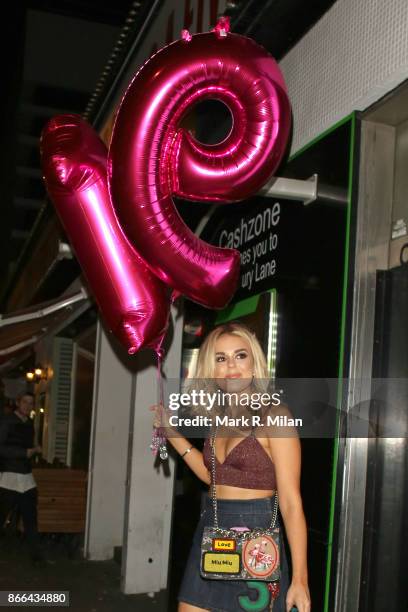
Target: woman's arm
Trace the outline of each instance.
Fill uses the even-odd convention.
[[[210,474],[204,464],[203,453],[196,448],[184,437],[178,434],[176,436],[166,437],[173,447],[180,455],[184,455],[183,459],[188,466],[200,480],[209,485],[211,482]],[[172,428],[168,422],[165,412],[161,406],[153,406],[149,409],[156,411],[155,421],[154,426],[159,425],[165,428],[168,433]],[[184,454],[184,452],[191,447],[192,447],[190,452]]]
[[[310,597],[308,587],[307,554],[307,531],[300,490],[301,449],[296,429],[292,428],[287,428],[288,437],[281,437],[283,432],[269,431],[269,447],[275,468],[279,498],[279,505],[285,528],[290,548],[292,564],[292,583],[287,595],[287,604],[291,607],[295,604],[300,612],[310,612]]]
[[[299,580],[307,584],[307,533],[300,492],[300,444],[297,437],[287,438],[273,437],[268,440],[275,468],[279,498],[279,507],[283,518],[290,547],[292,560],[293,580]]]

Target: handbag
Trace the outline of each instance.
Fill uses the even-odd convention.
[[[201,545],[201,554],[200,573],[203,578],[223,580],[256,580],[272,582],[280,580],[280,531],[277,525],[278,497],[276,492],[270,527],[265,529],[225,528],[219,526],[218,520],[215,478],[215,446],[216,430],[211,445],[211,491],[214,513],[214,525],[204,527]]]

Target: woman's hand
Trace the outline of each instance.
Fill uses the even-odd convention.
[[[201,481],[210,486],[211,480],[209,472],[204,464],[202,452],[193,446],[189,440],[179,433],[175,425],[171,426],[169,422],[169,417],[173,413],[160,404],[151,406],[148,409],[154,413],[153,427],[166,429],[165,436],[177,453],[183,457],[183,459],[188,466]],[[189,450],[188,454],[185,450]]]
[[[153,423],[153,428],[161,428],[170,429],[172,428],[170,424],[167,412],[165,408],[161,403],[157,405],[153,405],[149,407],[149,410],[155,412]]]
[[[310,595],[308,587],[306,583],[296,581],[292,581],[287,593],[286,600],[286,611],[289,612],[292,610],[293,606],[297,607],[298,612],[310,612],[311,608],[311,602]]]

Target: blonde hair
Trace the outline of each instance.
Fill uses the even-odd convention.
[[[232,322],[217,327],[211,332],[208,335],[201,346],[198,357],[195,378],[206,379],[214,378],[216,364],[215,359],[215,345],[218,339],[224,335],[233,335],[244,339],[248,344],[251,350],[254,361],[254,378],[260,380],[269,378],[268,369],[265,356],[258,340],[255,335],[242,323]]]
[[[224,335],[233,335],[245,340],[249,347],[252,353],[254,363],[253,371],[252,392],[259,393],[264,393],[272,387],[265,356],[260,344],[254,333],[252,333],[244,324],[237,322],[231,322],[217,327],[208,334],[200,348],[197,361],[195,373],[190,377],[184,381],[184,392],[190,393],[194,390],[212,393],[216,392],[219,387],[215,375],[216,362],[215,357],[215,346],[218,339]],[[205,411],[205,407],[199,406],[191,412],[198,413]],[[214,412],[222,412],[223,408],[220,406],[214,405]]]

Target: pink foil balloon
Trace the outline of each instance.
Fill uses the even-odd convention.
[[[44,177],[49,195],[54,204],[104,318],[109,328],[132,354],[142,347],[149,346],[159,352],[161,343],[168,325],[169,303],[167,288],[150,271],[123,234],[111,204],[107,183],[107,149],[91,126],[77,115],[60,115],[50,120],[43,131],[41,145]]]
[[[290,106],[283,78],[275,61],[265,50],[249,38],[228,33],[219,24],[215,32],[188,36],[162,49],[144,64],[131,83],[121,103],[114,127],[109,154],[110,187],[116,211],[124,231],[155,274],[178,292],[208,307],[221,308],[227,304],[235,291],[239,270],[239,255],[237,251],[211,246],[197,238],[182,221],[173,204],[172,195],[203,201],[235,202],[253,195],[265,184],[279,164],[285,149],[291,124]],[[230,110],[233,121],[231,132],[224,141],[216,145],[201,144],[189,133],[180,127],[181,121],[197,102],[209,98],[221,100]]]

